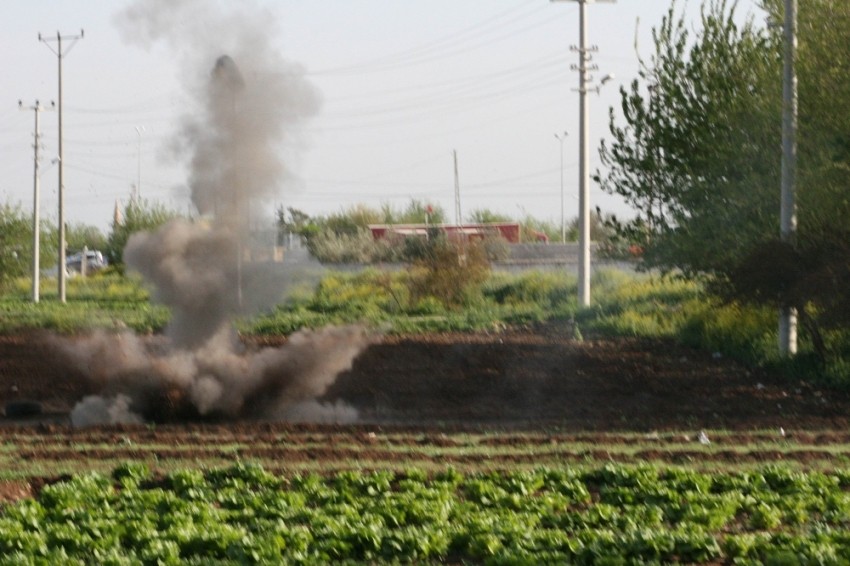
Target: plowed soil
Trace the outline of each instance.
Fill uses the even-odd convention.
[[[345,425],[256,422],[183,422],[149,425],[120,425],[75,429],[70,425],[69,412],[85,395],[98,393],[82,374],[68,366],[39,333],[0,337],[0,404],[36,401],[44,411],[32,417],[0,417],[0,442],[5,480],[0,481],[0,503],[34,495],[44,483],[83,470],[106,470],[133,459],[160,470],[175,466],[222,465],[239,458],[259,461],[270,470],[283,472],[305,469],[324,471],[365,467],[452,466],[475,469],[602,462],[655,462],[720,467],[782,461],[813,467],[832,467],[850,462],[850,399],[846,394],[817,388],[746,367],[715,354],[688,349],[669,342],[631,339],[573,341],[570,329],[556,323],[492,333],[385,337],[358,356],[351,370],[341,374],[321,401],[348,403],[359,411],[359,423]],[[282,338],[245,339],[248,349],[283,343]],[[708,430],[710,441],[697,433]]]
[[[708,429],[752,430],[783,428],[789,430],[847,430],[850,400],[846,394],[819,389],[747,367],[710,352],[695,351],[669,342],[632,339],[590,339],[576,342],[565,325],[547,324],[492,333],[386,337],[360,354],[351,370],[341,374],[323,399],[329,401],[341,400],[358,409],[361,422],[391,425],[444,426],[448,425],[551,426],[570,431],[650,431]],[[95,391],[82,374],[72,369],[53,351],[42,334],[0,336],[0,404],[22,399],[40,402],[45,413],[37,420],[61,423],[75,403]],[[250,348],[284,342],[283,337],[245,340]],[[6,417],[6,424],[22,423]],[[252,426],[244,422],[232,424],[239,427]]]

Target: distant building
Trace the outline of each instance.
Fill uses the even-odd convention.
[[[375,240],[391,238],[420,237],[425,238],[430,230],[438,230],[450,238],[456,238],[460,235],[470,239],[482,239],[488,236],[497,235],[510,243],[516,244],[522,241],[522,233],[519,223],[485,223],[481,224],[465,224],[461,225],[449,224],[374,224],[368,226]],[[535,241],[548,243],[548,237],[542,233],[535,232]]]

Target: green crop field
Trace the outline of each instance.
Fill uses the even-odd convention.
[[[682,434],[593,433],[487,428],[467,428],[288,425],[273,424],[246,426],[208,425],[130,426],[75,430],[62,426],[2,429],[2,485],[7,495],[15,486],[28,496],[7,502],[0,513],[0,564],[317,564],[321,563],[614,564],[841,564],[850,559],[850,436],[816,431],[805,433],[707,431],[704,437]]]
[[[679,468],[611,464],[581,468],[545,466],[523,471],[460,472],[450,467],[436,473],[421,470],[272,474],[257,465],[240,463],[224,468],[180,470],[153,476],[143,464],[122,465],[107,474],[87,473],[43,487],[37,496],[6,507],[0,517],[0,564],[242,564],[391,563],[586,564],[709,563],[760,564],[838,564],[850,562],[850,478],[847,472],[799,472],[773,465],[746,472],[700,472]]]

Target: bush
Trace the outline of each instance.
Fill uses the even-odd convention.
[[[487,278],[490,272],[490,267],[484,247],[480,242],[451,241],[444,237],[437,237],[427,241],[421,258],[416,261],[410,269],[409,285],[411,301],[417,303],[426,297],[434,297],[447,307],[458,307],[475,302],[475,294],[480,297],[482,284]]]
[[[576,289],[576,284],[575,280],[560,273],[542,272],[527,272],[514,276],[493,276],[485,286],[484,295],[501,305],[520,305],[533,304],[543,309],[554,310],[566,303],[575,303]]]
[[[723,304],[713,300],[705,300],[698,303],[692,303],[688,319],[679,332],[679,337],[682,342],[691,346],[724,353],[750,363],[761,364],[778,355],[777,346],[776,324],[777,314],[771,309],[746,306],[737,303]]]
[[[328,230],[319,232],[307,240],[307,246],[312,256],[324,263],[370,263],[384,260],[388,253],[386,244],[375,240],[369,230],[364,228],[358,228],[352,233],[338,233]]]

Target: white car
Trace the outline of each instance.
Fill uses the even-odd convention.
[[[88,250],[85,254],[86,273],[90,273],[107,267],[107,262],[102,253],[96,250]],[[66,257],[66,269],[70,272],[82,273],[83,253],[79,252]]]

